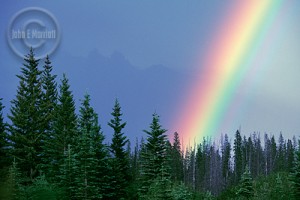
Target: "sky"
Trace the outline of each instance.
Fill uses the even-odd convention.
[[[262,18],[263,28],[258,32],[256,49],[244,51],[244,57],[250,59],[236,66],[235,72],[227,76],[221,73],[209,65],[224,47],[222,41],[226,41],[229,56],[235,44],[235,37],[230,41],[221,38],[242,32],[252,25],[237,21],[239,15],[232,18],[228,17],[238,11],[239,3],[233,0],[187,1],[141,1],[137,0],[127,1],[63,1],[1,1],[0,11],[0,95],[6,107],[4,113],[9,114],[10,101],[14,98],[19,81],[15,75],[20,73],[23,61],[16,51],[26,54],[27,49],[20,44],[21,39],[12,40],[12,29],[16,30],[30,18],[34,19],[36,23],[44,23],[45,27],[56,30],[56,39],[46,39],[45,49],[37,49],[36,54],[50,52],[51,46],[57,44],[50,55],[54,69],[54,73],[58,75],[58,80],[66,73],[71,85],[77,107],[86,92],[91,95],[92,104],[99,116],[99,121],[108,141],[113,131],[107,126],[115,99],[119,99],[123,113],[123,120],[127,122],[124,132],[133,143],[136,137],[145,137],[144,129],[148,129],[154,111],[160,115],[162,124],[170,136],[177,130],[185,144],[195,140],[200,141],[203,136],[217,137],[226,133],[232,137],[237,129],[241,128],[243,134],[248,135],[255,132],[263,134],[266,132],[277,136],[281,131],[286,138],[300,135],[300,92],[299,88],[300,80],[300,25],[300,0],[282,1],[269,16]],[[203,103],[208,95],[204,88],[216,89],[212,86],[206,86],[205,77],[213,82],[224,76],[225,83],[211,104]],[[200,119],[213,122],[205,122],[206,128],[189,128],[203,123]],[[253,18],[259,15],[254,7],[251,14]],[[21,14],[23,9],[29,10],[27,16]],[[33,44],[38,44],[33,40],[27,40]],[[226,58],[218,62],[227,62]],[[245,73],[237,78],[238,73]],[[222,108],[216,109],[221,104]]]

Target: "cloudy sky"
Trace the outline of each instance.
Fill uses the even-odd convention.
[[[125,132],[133,142],[135,138],[143,136],[143,129],[148,129],[152,113],[157,112],[160,116],[164,128],[168,129],[170,134],[176,131],[175,118],[181,114],[182,101],[185,97],[187,89],[192,87],[190,81],[202,66],[198,62],[205,54],[206,50],[213,41],[211,36],[217,29],[222,18],[230,9],[235,1],[222,1],[218,0],[202,1],[141,1],[137,0],[127,1],[110,1],[65,1],[61,3],[57,1],[2,1],[0,16],[0,37],[1,41],[0,52],[0,97],[4,98],[5,114],[9,113],[10,102],[14,97],[18,83],[15,75],[19,73],[23,61],[10,46],[15,45],[20,52],[26,52],[23,47],[10,40],[8,32],[13,28],[17,28],[24,18],[18,16],[23,9],[35,7],[42,8],[52,15],[41,18],[49,29],[54,28],[60,36],[58,45],[50,56],[54,67],[54,71],[60,79],[63,73],[67,73],[78,107],[85,91],[91,95],[92,103],[99,115],[99,119],[107,138],[111,137],[112,132],[107,125],[115,98],[119,99],[124,113],[123,117],[127,124]],[[236,95],[242,100],[235,109],[236,111],[230,121],[221,126],[220,132],[233,135],[236,129],[241,127],[244,134],[249,134],[255,131],[262,133],[267,132],[277,135],[281,130],[286,137],[300,134],[300,36],[300,1],[294,0],[285,5],[276,21],[276,25],[267,36],[274,37],[277,44],[260,52],[262,57],[269,57],[267,67],[262,67],[257,70],[255,78],[249,77]],[[32,11],[29,17],[40,18]],[[54,23],[51,18],[56,18],[56,26],[50,23]]]

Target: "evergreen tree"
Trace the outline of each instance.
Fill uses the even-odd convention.
[[[176,131],[174,134],[173,144],[171,148],[171,179],[176,182],[180,182],[183,181],[183,158],[181,149],[181,145],[179,137],[179,135]]]
[[[78,186],[76,180],[79,165],[77,160],[76,157],[78,157],[73,147],[69,144],[68,144],[67,148],[64,152],[63,156],[60,161],[59,171],[57,172],[56,177],[56,183],[60,188],[62,191],[59,197],[59,199],[78,199],[76,193],[77,195],[77,188]]]
[[[295,150],[291,140],[289,139],[288,138],[287,146],[286,157],[286,161],[287,171],[290,172],[292,170],[293,166],[294,156]]]
[[[55,120],[53,126],[53,130],[52,137],[49,137],[47,142],[44,144],[48,144],[47,153],[50,159],[49,164],[48,173],[50,174],[50,178],[55,182],[59,181],[59,176],[60,166],[62,166],[67,151],[68,153],[68,147],[70,144],[73,150],[77,143],[76,139],[78,134],[77,125],[77,117],[75,113],[75,104],[72,93],[69,85],[68,80],[64,74],[59,87],[60,89],[60,93],[58,99],[58,104],[55,110]]]
[[[254,134],[254,152],[251,157],[253,161],[252,168],[254,172],[251,171],[252,175],[253,179],[254,178],[263,174],[265,167],[265,158],[263,152],[263,150],[261,146],[261,143],[259,135]]]
[[[282,179],[279,173],[277,173],[276,180],[276,184],[274,190],[271,195],[271,198],[275,200],[278,199],[278,200],[285,199],[286,199],[286,197],[284,193],[284,191]]]
[[[295,154],[294,166],[292,172],[290,174],[290,178],[292,185],[294,199],[300,199],[300,151],[298,150]]]
[[[21,75],[16,75],[20,80],[19,86],[17,92],[16,99],[12,100],[11,114],[9,116],[12,123],[9,127],[9,130],[11,134],[12,154],[16,159],[19,165],[21,173],[25,173],[27,177],[29,177],[31,182],[34,177],[38,176],[38,165],[41,164],[41,151],[42,153],[41,145],[43,136],[42,123],[41,101],[42,97],[41,74],[42,73],[38,68],[38,64],[39,60],[35,59],[32,47],[29,54],[24,57],[24,67],[21,68]]]
[[[8,145],[9,147],[8,140],[7,128],[7,124],[4,122],[3,115],[3,110],[4,106],[2,104],[2,98],[0,98],[0,184],[4,182],[3,181],[7,172],[7,169],[9,165],[8,150]]]
[[[52,68],[51,62],[48,56],[47,55],[45,62],[44,69],[42,75],[42,85],[43,91],[42,100],[43,100],[41,105],[43,113],[44,119],[44,129],[46,133],[47,137],[51,136],[51,132],[53,129],[53,125],[55,117],[55,113],[54,112],[56,108],[57,104],[58,96],[57,88],[57,84],[55,80],[57,76],[52,74],[53,66]]]
[[[112,141],[110,148],[112,154],[112,158],[111,163],[113,175],[111,183],[113,187],[112,199],[121,199],[126,197],[126,191],[128,184],[130,180],[129,171],[129,156],[125,148],[128,141],[127,137],[126,137],[122,131],[125,126],[126,126],[126,122],[122,123],[121,115],[122,116],[120,104],[116,98],[113,110],[111,114],[113,117],[108,124],[114,131]]]
[[[240,180],[243,169],[243,164],[242,147],[242,138],[240,134],[239,130],[237,130],[235,135],[234,144],[233,151],[234,149],[234,168],[235,180],[236,184]]]
[[[276,161],[277,147],[276,143],[275,138],[274,136],[271,137],[270,150],[270,172],[272,172],[276,170]]]
[[[42,140],[43,156],[42,160],[43,162],[42,167],[43,173],[50,177],[54,175],[49,174],[50,171],[47,169],[51,168],[52,163],[52,156],[51,152],[52,146],[53,145],[51,140],[53,136],[54,132],[55,113],[57,106],[58,95],[57,88],[57,84],[55,80],[56,76],[57,75],[52,75],[52,67],[51,62],[48,56],[47,55],[45,62],[44,69],[42,75],[42,85],[43,91],[41,108],[43,115],[43,126],[42,128],[44,133],[43,142]]]
[[[240,185],[241,183],[240,188],[237,193],[238,195],[242,196],[247,199],[252,198],[254,194],[254,189],[253,189],[251,173],[250,173],[248,165],[246,165],[246,169],[241,178]]]
[[[229,184],[228,183],[230,175],[230,161],[231,155],[230,157],[231,149],[231,145],[228,139],[228,135],[226,134],[225,134],[223,143],[222,148],[222,175],[224,179],[224,183],[225,187]]]
[[[14,159],[10,168],[9,169],[7,182],[5,184],[5,189],[4,194],[2,191],[0,196],[1,198],[2,199],[6,199],[19,200],[24,199],[26,198],[23,183],[23,178],[19,168],[18,167],[16,160]]]
[[[159,123],[159,117],[157,114],[153,114],[152,122],[150,125],[150,131],[144,130],[144,132],[148,134],[147,142],[145,146],[145,150],[142,154],[141,179],[142,184],[139,190],[141,198],[147,198],[147,194],[149,191],[150,195],[154,186],[154,191],[158,185],[161,190],[157,191],[159,198],[169,199],[171,191],[168,187],[170,184],[169,166],[167,164],[169,160],[167,154],[166,156],[167,151],[165,129],[163,129]]]
[[[205,142],[203,144],[200,143],[197,148],[196,159],[196,170],[195,174],[196,178],[196,187],[198,192],[202,191],[204,189],[206,170],[206,158],[204,146]],[[205,141],[205,139],[203,140]],[[185,159],[186,161],[186,158]]]
[[[280,133],[278,143],[278,147],[276,157],[276,170],[277,172],[282,171],[285,169],[285,164],[286,164],[285,160],[285,156],[286,148],[284,139],[282,133]]]
[[[98,124],[98,118],[92,107],[90,105],[90,96],[86,94],[80,108],[79,124],[80,134],[78,135],[77,156],[78,163],[77,171],[77,175],[75,179],[76,185],[77,185],[76,196],[79,199],[98,199],[102,197],[102,193],[104,189],[103,183],[100,179],[105,176],[103,167],[106,154],[103,143],[104,137],[102,134],[100,126]]]

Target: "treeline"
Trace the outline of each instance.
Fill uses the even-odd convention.
[[[111,114],[111,120],[107,123],[113,129],[113,136],[110,144],[104,144],[105,136],[98,121],[98,115],[90,104],[91,98],[88,93],[84,95],[77,115],[73,95],[67,78],[65,74],[58,85],[56,81],[57,76],[52,74],[52,66],[49,57],[45,59],[42,68],[31,49],[29,54],[25,56],[19,79],[16,97],[11,102],[10,112],[8,116],[10,123],[4,122],[3,111],[4,106],[0,103],[0,199],[152,199],[174,199],[178,200],[191,199],[275,199],[290,198],[300,199],[300,153],[297,138],[285,140],[281,134],[277,141],[273,136],[265,134],[262,142],[259,134],[253,134],[248,137],[242,136],[239,129],[236,133],[232,144],[227,135],[222,136],[220,144],[213,142],[208,138],[204,138],[202,143],[193,145],[182,150],[179,134],[175,132],[172,142],[167,139],[166,131],[160,123],[158,114],[154,113],[148,128],[144,131],[147,135],[146,139],[136,140],[133,151],[129,141],[123,131],[126,124],[122,119],[122,114],[120,102],[116,99]]]

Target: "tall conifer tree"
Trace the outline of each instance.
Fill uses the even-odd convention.
[[[230,170],[231,149],[231,145],[229,141],[228,136],[229,135],[225,134],[224,139],[222,146],[222,173],[224,180],[225,187],[229,186],[228,185],[230,174],[231,171]]]
[[[239,130],[237,130],[235,135],[234,144],[234,148],[233,146],[234,152],[234,169],[235,179],[236,183],[238,183],[241,177],[243,169],[243,161],[242,144],[242,138],[240,133]]]
[[[38,165],[41,164],[41,144],[43,136],[42,119],[41,105],[42,95],[41,72],[38,68],[39,59],[36,59],[32,47],[29,54],[25,56],[24,61],[25,61],[24,65],[21,69],[21,75],[16,75],[20,80],[17,92],[16,99],[12,100],[11,114],[9,116],[12,123],[9,127],[11,135],[12,149],[12,154],[16,159],[19,165],[21,173],[25,173],[31,180],[38,175]]]
[[[183,158],[181,149],[181,145],[179,137],[179,135],[176,131],[174,134],[173,144],[171,148],[171,165],[172,167],[171,172],[171,176],[173,180],[174,181],[179,182],[183,181]]]
[[[167,139],[165,134],[166,130],[162,128],[159,122],[159,116],[155,113],[153,115],[152,122],[150,125],[150,130],[143,130],[148,136],[146,145],[145,150],[142,154],[141,178],[142,184],[139,191],[140,193],[140,197],[143,198],[147,197],[147,193],[152,194],[151,186],[155,189],[159,184],[159,191],[155,191],[159,194],[155,195],[166,199],[170,198],[170,191],[168,187],[170,184],[170,175],[168,163],[169,162],[167,154],[167,142],[166,144]]]
[[[291,173],[290,174],[290,179],[292,184],[292,188],[293,194],[294,199],[300,199],[300,150],[299,150],[295,152],[295,157],[293,169]],[[299,147],[300,149],[300,146]]]
[[[60,89],[60,93],[58,99],[58,104],[55,110],[55,119],[53,125],[53,130],[52,137],[49,138],[49,144],[53,144],[48,148],[48,154],[51,158],[50,163],[49,173],[51,173],[51,178],[57,177],[59,180],[59,168],[64,163],[63,159],[67,152],[71,153],[67,150],[70,149],[74,152],[74,148],[76,145],[76,140],[78,132],[77,127],[77,117],[75,113],[75,104],[68,80],[64,74],[59,87]]]
[[[106,159],[106,152],[103,143],[104,137],[102,134],[100,126],[98,124],[98,119],[97,115],[94,111],[90,104],[90,96],[86,94],[80,108],[79,125],[79,130],[77,152],[78,165],[77,170],[77,176],[75,180],[77,187],[76,196],[80,199],[97,199],[101,198],[105,188],[103,184],[105,183],[101,181],[105,176],[105,171],[108,170],[104,168],[105,164],[104,159]]]
[[[248,199],[254,196],[254,191],[253,187],[251,174],[249,168],[247,164],[244,173],[242,174],[241,181],[240,189],[238,190],[237,194],[244,197]]]
[[[0,185],[7,172],[7,167],[9,166],[8,149],[9,144],[8,143],[8,136],[6,128],[7,130],[7,125],[4,121],[3,114],[3,110],[4,106],[2,104],[2,98],[0,98]]]
[[[58,98],[57,85],[56,81],[55,80],[57,76],[52,74],[53,66],[52,68],[51,62],[48,56],[47,56],[45,60],[44,69],[42,75],[42,87],[43,91],[42,96],[42,101],[41,108],[43,115],[42,128],[44,132],[43,143],[42,141],[43,155],[43,159],[42,170],[47,176],[54,176],[50,174],[49,174],[52,163],[52,155],[51,150],[53,147],[52,140],[54,132],[55,110],[56,112]]]
[[[113,174],[112,175],[112,187],[113,185],[112,192],[112,199],[119,199],[126,198],[126,189],[128,185],[130,179],[129,174],[129,156],[125,148],[128,141],[127,137],[126,137],[122,131],[126,125],[126,122],[122,123],[121,115],[122,116],[120,104],[116,98],[113,110],[111,114],[113,118],[107,124],[114,130],[113,135],[112,142],[110,148],[112,156],[111,165]]]

